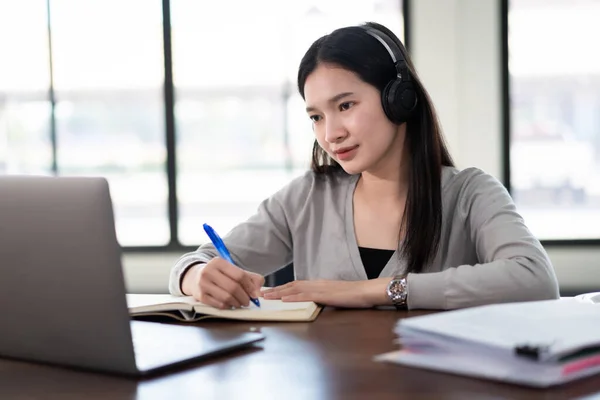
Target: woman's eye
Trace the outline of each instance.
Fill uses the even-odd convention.
[[[343,102],[345,103],[341,103],[339,106],[340,111],[345,111],[352,107],[355,104],[352,102]]]
[[[312,115],[308,117],[314,122],[318,122],[321,118],[321,116],[317,115]]]

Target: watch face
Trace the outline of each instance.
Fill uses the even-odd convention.
[[[393,279],[388,288],[388,294],[394,304],[401,304],[406,302],[406,281],[403,277],[403,279]]]
[[[396,294],[402,290],[402,286],[399,280],[395,280],[392,282],[391,291]]]

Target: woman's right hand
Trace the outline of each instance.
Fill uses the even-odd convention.
[[[197,300],[205,304],[221,309],[229,309],[233,307],[237,308],[249,305],[250,297],[257,298],[260,296],[260,289],[264,283],[264,278],[258,274],[246,271],[217,256],[207,263],[196,265],[188,269],[184,276],[182,284],[182,290],[185,295],[191,295]]]

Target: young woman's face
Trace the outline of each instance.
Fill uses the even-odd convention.
[[[404,130],[401,130],[385,116],[381,103],[380,92],[373,86],[363,81],[354,73],[343,68],[321,63],[306,79],[304,90],[307,113],[313,122],[314,131],[319,145],[350,174],[356,174],[368,171],[374,172],[389,168],[399,169],[404,139]]]

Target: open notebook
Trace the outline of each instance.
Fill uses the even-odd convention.
[[[313,302],[283,302],[279,300],[268,300],[260,298],[261,308],[256,307],[251,302],[250,306],[232,310],[221,310],[204,304],[195,300],[190,296],[183,297],[158,294],[127,294],[127,300],[130,316],[167,316],[182,321],[192,322],[207,318],[221,318],[239,320],[305,322],[315,320],[322,308]]]
[[[378,356],[375,359],[404,365],[537,387],[546,387],[561,384],[595,374],[600,373],[600,305],[581,302],[575,299],[552,300],[482,306],[398,320],[395,331],[402,346],[400,350]]]

